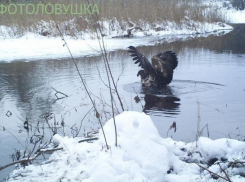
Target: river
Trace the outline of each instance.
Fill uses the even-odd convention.
[[[151,89],[141,88],[140,78],[136,76],[139,69],[125,50],[120,50],[109,53],[110,64],[112,73],[115,79],[125,110],[143,111],[141,106],[145,106],[144,111],[151,116],[154,123],[162,137],[171,137],[175,140],[194,141],[197,131],[198,115],[200,119],[200,131],[203,127],[202,136],[208,136],[213,139],[228,137],[244,140],[245,130],[245,24],[235,24],[233,32],[220,36],[210,35],[206,37],[181,36],[173,37],[168,36],[158,40],[152,40],[151,45],[138,47],[140,52],[150,59],[154,55],[164,50],[174,50],[178,56],[179,64],[174,73],[173,81],[165,89]],[[42,116],[44,113],[51,112],[60,126],[62,119],[65,123],[65,135],[73,136],[75,130],[79,128],[84,115],[90,110],[91,104],[72,61],[68,59],[53,59],[47,60],[0,62],[0,144],[1,148],[0,159],[0,166],[12,162],[10,155],[17,150],[23,151],[26,146],[31,148],[30,138],[34,134],[39,134],[37,126],[46,128],[45,121]],[[87,85],[98,108],[99,112],[104,113],[102,120],[106,121],[110,117],[110,99],[106,73],[101,56],[95,57],[84,57],[76,59],[77,64]],[[99,128],[95,114],[92,110],[82,122],[82,130],[79,134],[80,137],[84,132]],[[0,182],[13,168],[13,167],[0,171]],[[173,122],[176,122],[177,131],[168,131]],[[145,103],[144,98],[146,94],[151,94],[150,102]],[[32,127],[27,131],[23,125],[26,120]],[[65,97],[56,101],[55,90],[65,94],[59,94],[58,97]],[[115,94],[116,106],[121,113],[121,108]],[[136,103],[134,99],[137,95],[142,102]],[[54,118],[49,121],[54,123]],[[167,42],[172,39],[171,43]]]

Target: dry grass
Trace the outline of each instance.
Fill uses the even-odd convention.
[[[209,7],[202,5],[196,0],[125,0],[93,0],[98,5],[100,12],[99,19],[100,21],[107,20],[117,20],[121,29],[124,30],[129,24],[129,20],[140,26],[144,26],[145,23],[153,26],[157,22],[164,22],[169,21],[174,22],[181,26],[181,22],[187,17],[195,21],[206,22],[213,22],[222,21],[223,18],[219,16],[218,12],[214,10],[214,7]],[[23,35],[26,32],[37,32],[40,28],[40,22],[51,22],[53,19],[51,15],[45,14],[35,14],[29,15],[25,13],[11,15],[6,13],[0,16],[0,25],[5,25],[11,27],[15,27],[15,34]],[[83,31],[92,31],[92,25],[89,20],[93,17],[90,15],[73,15],[69,14],[54,15],[55,19],[61,27],[61,29],[73,36],[77,33]],[[44,4],[51,2],[53,4],[82,4],[88,3],[86,0],[82,1],[72,0],[74,1],[58,0],[53,1],[43,0]],[[34,0],[30,3],[36,4],[41,3]],[[51,23],[53,29],[55,25]],[[52,34],[57,35],[57,32]]]

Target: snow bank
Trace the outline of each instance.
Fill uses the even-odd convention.
[[[229,23],[245,23],[245,10],[241,11],[241,10],[238,11],[234,9],[228,9],[230,10],[223,11],[223,14],[226,16],[228,24]]]
[[[221,23],[216,23],[212,24],[206,23],[195,22],[186,18],[182,26],[176,25],[178,24],[172,22],[168,22],[161,24],[156,24],[155,29],[151,29],[147,29],[147,24],[144,31],[133,32],[135,38],[111,38],[114,36],[122,34],[116,30],[113,33],[106,29],[105,34],[109,35],[105,39],[106,47],[108,51],[112,51],[122,49],[126,49],[130,45],[138,46],[143,45],[151,45],[150,41],[157,39],[163,36],[172,35],[194,35],[192,36],[200,35],[207,36],[207,33],[217,34],[217,31],[224,31],[228,32],[232,30],[231,26]],[[0,48],[0,61],[8,62],[16,60],[21,60],[28,61],[32,60],[49,59],[70,58],[70,56],[66,46],[64,46],[64,42],[58,37],[46,37],[33,33],[27,33],[26,35],[20,38],[6,38],[0,37],[1,41]],[[97,55],[101,52],[99,48],[99,44],[97,39],[91,39],[87,34],[86,39],[80,38],[76,39],[66,36],[67,45],[68,45],[74,57],[93,56]],[[7,35],[10,29],[5,28],[0,26],[0,31]],[[103,26],[107,27],[107,24]],[[160,31],[156,31],[156,29]],[[140,39],[137,37],[141,37]]]
[[[229,1],[223,0],[225,1],[220,0],[216,1],[212,0],[213,1],[209,0],[211,1],[203,1],[202,4],[205,4],[210,6],[217,7],[216,11],[217,10],[220,13],[221,17],[224,17],[226,21],[226,23],[245,23],[245,10],[238,10],[232,6],[231,1]]]
[[[106,136],[110,149],[106,150],[104,139],[102,133],[99,134],[99,139],[93,143],[78,143],[79,138],[62,137],[56,134],[53,138],[54,143],[59,143],[59,147],[63,147],[65,150],[53,153],[50,158],[39,166],[30,165],[23,169],[15,170],[11,175],[9,181],[23,181],[27,182],[36,181],[34,182],[43,181],[51,182],[60,181],[107,182],[122,182],[129,181],[140,182],[144,181],[151,182],[161,182],[165,181],[172,182],[180,181],[184,182],[197,181],[214,181],[209,173],[201,170],[195,163],[199,163],[222,176],[224,176],[217,164],[212,164],[214,159],[226,161],[220,165],[226,165],[230,161],[238,160],[244,162],[245,146],[244,142],[228,139],[213,140],[206,138],[200,138],[196,146],[195,142],[186,144],[183,142],[176,142],[169,138],[165,139],[160,137],[150,117],[142,113],[129,111],[121,114],[116,117],[118,136],[118,147],[115,147],[114,125],[112,119],[107,122],[104,127]],[[233,168],[228,168],[226,172],[230,175],[232,182],[240,182],[245,180],[240,174],[245,168],[233,166]]]

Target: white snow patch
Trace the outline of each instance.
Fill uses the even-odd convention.
[[[205,4],[213,6],[213,7],[217,7],[216,9],[220,14],[220,15],[226,19],[226,23],[245,23],[245,10],[238,10],[232,6],[231,1],[222,0],[218,0],[214,1],[208,0],[210,1],[204,1],[201,3]]]
[[[241,10],[238,11],[234,9],[230,9],[222,12],[225,14],[225,15],[227,19],[227,22],[230,23],[245,23],[245,10],[241,11]]]
[[[226,139],[213,140],[206,138],[200,138],[196,146],[196,142],[191,143],[177,142],[169,138],[164,139],[160,137],[150,117],[143,113],[129,111],[116,116],[116,120],[118,137],[118,147],[115,146],[115,136],[113,119],[109,120],[104,127],[106,136],[110,149],[106,149],[105,142],[101,130],[99,135],[99,139],[93,143],[78,143],[78,138],[63,137],[56,135],[52,138],[55,143],[59,143],[59,147],[63,147],[64,150],[55,152],[51,156],[48,161],[44,162],[39,166],[32,165],[28,166],[24,169],[15,170],[11,175],[9,181],[41,182],[45,181],[49,182],[54,181],[74,181],[93,182],[97,181],[104,182],[122,182],[129,181],[140,182],[144,181],[151,182],[161,182],[165,181],[172,182],[180,181],[184,182],[197,181],[209,182],[214,181],[206,171],[202,171],[195,163],[205,163],[214,157],[220,160],[234,161],[235,160],[244,161],[245,143],[236,140]],[[244,181],[244,177],[237,175],[243,170],[244,172],[244,167],[238,168],[235,167],[227,170],[233,182],[239,182]],[[219,169],[218,165],[213,165],[208,169],[224,176]],[[203,166],[209,167],[204,164],[200,164]]]
[[[64,45],[64,41],[60,38],[50,37],[46,37],[33,33],[26,33],[24,37],[18,38],[1,38],[0,51],[0,61],[8,62],[16,60],[23,60],[28,61],[32,60],[65,58],[70,57],[67,47]],[[197,34],[205,36],[209,33],[217,33],[218,30],[225,31],[230,31],[233,29],[231,26],[221,23],[216,23],[212,24],[206,23],[195,22],[191,20],[186,17],[186,19],[180,28],[176,23],[168,22],[156,24],[155,29],[160,28],[160,32],[153,29],[149,29],[147,30],[134,32],[134,38],[112,38],[112,35],[119,35],[123,32],[117,32],[117,30],[111,33],[108,29],[106,32],[108,36],[105,38],[106,50],[111,51],[121,49],[126,49],[130,45],[138,46],[141,45],[150,45],[153,44],[149,42],[162,36],[171,35],[197,35]],[[97,39],[88,39],[89,35],[84,34],[86,39],[81,38],[77,39],[78,40],[66,36],[65,39],[73,56],[75,57],[92,56],[100,54],[99,44]],[[12,30],[2,26],[2,29],[0,26],[0,31],[7,35],[9,30]]]

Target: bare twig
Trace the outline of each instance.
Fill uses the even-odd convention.
[[[134,87],[133,88],[133,89],[138,98],[140,98],[137,93]],[[140,104],[141,104],[143,110],[144,107],[140,99],[139,100]]]
[[[53,104],[57,101],[67,97],[69,96],[59,91],[57,91],[57,90],[52,87],[50,87],[54,90],[55,90],[56,94],[55,92],[56,100],[51,104]],[[64,95],[62,96],[64,97],[58,97],[57,93],[58,94]]]
[[[108,60],[108,57],[104,42],[103,35],[100,25],[97,21],[98,19],[98,15],[96,14],[91,16],[93,17],[95,22],[95,27],[97,38],[100,48],[104,62],[104,64],[108,81],[110,93],[111,101],[112,112],[114,124],[115,132],[115,144],[117,147],[117,131],[115,118],[113,98],[111,83],[111,79],[114,86],[115,90],[116,93],[120,103],[123,111],[124,111],[123,105],[118,93],[116,85],[114,81]],[[94,1],[92,0],[92,3],[89,3],[89,0],[87,0],[88,4],[94,4]],[[92,10],[91,8],[90,6],[90,10]],[[101,41],[100,43],[100,39],[101,37]],[[97,113],[96,111],[96,115],[97,117]],[[107,149],[109,149],[108,147],[107,145]]]
[[[197,114],[198,118],[197,127],[196,140],[196,148],[197,146],[197,142],[199,138],[200,130],[200,119],[201,121],[200,114],[200,104],[198,100],[197,101]]]
[[[197,165],[201,168],[207,171],[211,174],[213,174],[213,175],[223,179],[230,182],[229,180],[217,174],[202,166],[197,163],[195,164]]]
[[[84,116],[81,121],[81,123],[76,136],[78,136],[79,133],[82,127],[82,123],[86,116],[90,113],[93,108],[93,106]]]
[[[174,129],[174,132],[176,132],[177,128],[176,122],[173,122],[171,126],[169,128],[167,132],[167,138],[168,136],[168,132],[172,129]]]
[[[220,163],[218,163],[219,166],[221,170],[225,175],[228,181],[231,182],[232,182],[229,177],[226,171],[221,167]]]
[[[77,72],[81,80],[87,94],[88,95],[91,102],[93,106],[96,113],[98,113],[97,109],[93,100],[89,91],[88,90],[86,83],[82,76],[81,72],[79,70],[76,62],[66,41],[65,38],[62,33],[52,13],[51,15],[55,23],[57,29],[68,51],[75,66]],[[97,117],[101,126],[101,127],[105,141],[106,145],[108,146],[106,138],[104,131],[103,126],[101,122],[100,117]]]
[[[206,127],[207,131],[207,135],[209,138],[209,131],[208,124],[207,124],[201,129],[199,134],[202,134],[203,131]]]
[[[219,109],[208,105],[203,103],[199,102],[199,104],[204,105],[204,106],[212,108],[219,112],[223,113],[224,115],[224,112]]]
[[[0,126],[4,128],[4,130],[6,130],[10,135],[14,137],[23,148],[25,148],[25,147],[16,136],[12,134],[9,130],[4,127],[5,126],[0,125]]]
[[[111,79],[116,93],[122,109],[124,111],[123,103],[122,102],[118,92],[116,82],[115,84],[114,78],[112,74],[108,60],[107,53],[104,42],[103,33],[101,29],[101,27],[99,23],[96,21],[99,19],[98,14],[92,14],[93,17],[96,23],[95,25],[96,29],[97,38],[99,42],[100,48],[101,49],[104,60],[108,69],[109,74]],[[89,3],[89,0],[87,0],[88,4],[95,4],[93,0],[91,0],[92,2],[93,3]],[[90,7],[90,10],[92,10],[91,8],[93,7]],[[101,39],[101,44],[100,41],[100,37]],[[100,36],[97,35],[101,34],[100,35]]]
[[[34,157],[24,158],[24,159],[13,162],[4,166],[2,166],[0,167],[0,171],[6,168],[16,164],[22,163],[26,163],[34,160],[40,155],[42,154],[40,153],[36,154]]]
[[[17,161],[15,161],[11,163],[0,167],[0,171],[13,165],[21,163],[27,164],[29,162],[34,160],[43,153],[48,153],[60,150],[63,150],[63,147],[55,148],[41,149],[37,150],[40,151],[32,157],[30,157],[30,156],[33,152],[35,147],[33,147],[33,149],[29,156],[28,157]],[[95,140],[99,140],[98,139],[97,137],[92,137],[94,138],[88,138],[81,140],[78,141],[78,143],[86,142]]]

